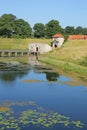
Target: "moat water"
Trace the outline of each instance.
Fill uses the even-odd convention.
[[[86,130],[87,128],[87,87],[85,84],[81,84],[77,81],[73,79],[62,74],[58,74],[57,72],[53,71],[53,69],[49,67],[38,65],[29,65],[27,69],[22,68],[17,70],[16,70],[14,66],[14,69],[2,70],[0,72],[0,130],[81,130]]]

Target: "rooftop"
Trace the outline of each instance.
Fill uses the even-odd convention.
[[[56,34],[51,37],[54,38],[63,37],[63,35],[61,34]]]

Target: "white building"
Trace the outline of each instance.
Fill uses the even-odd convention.
[[[55,34],[52,38],[52,46],[53,48],[60,47],[61,47],[64,41],[64,36],[61,34]]]
[[[38,53],[38,51],[41,55],[42,54],[46,52],[48,52],[52,50],[52,47],[45,43],[29,43],[29,52],[32,53]]]

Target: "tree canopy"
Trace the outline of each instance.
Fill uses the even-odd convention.
[[[73,26],[67,26],[65,29],[65,34],[75,34],[75,30]]]
[[[51,38],[54,34],[59,33],[61,33],[62,29],[60,25],[59,26],[59,21],[55,20],[52,20],[48,22],[45,26],[45,34],[47,38]]]
[[[18,37],[25,38],[31,36],[31,32],[32,30],[29,24],[25,21],[21,19],[17,19],[16,16],[15,16],[11,14],[5,14],[1,16],[0,19],[0,36],[5,37],[11,38],[12,37]]]
[[[49,21],[49,22],[44,25],[43,23],[35,23],[33,27],[31,28],[30,24],[26,21],[22,19],[18,19],[15,15],[11,14],[3,14],[0,18],[0,37],[15,38],[28,38],[34,36],[32,37],[39,38],[52,38],[53,35],[57,33],[59,33],[63,34],[67,39],[68,35],[77,34],[87,35],[87,29],[85,26],[84,28],[80,26],[76,27],[76,28],[73,26],[67,26],[64,28],[62,28],[58,20],[54,20],[54,19]]]
[[[17,36],[21,38],[26,38],[31,36],[31,34],[32,30],[30,26],[27,22],[22,19],[19,19],[15,21],[15,28],[14,32],[13,37],[17,37]]]
[[[45,35],[45,28],[44,24],[40,23],[36,23],[33,28],[34,30],[34,37],[39,38],[46,36]]]

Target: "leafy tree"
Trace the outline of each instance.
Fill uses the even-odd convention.
[[[63,35],[64,37],[64,42],[66,42],[69,36],[69,35],[64,33]]]
[[[65,34],[70,34],[68,35],[72,34],[75,34],[75,30],[73,26],[67,26],[65,29]]]
[[[26,38],[31,36],[31,32],[32,30],[30,26],[27,22],[22,19],[19,19],[15,21],[15,28],[13,37],[15,37]]]
[[[44,34],[45,28],[44,24],[40,23],[36,23],[33,28],[34,30],[34,37],[39,38],[44,37]]]
[[[83,28],[83,35],[87,35],[87,28]]]
[[[45,26],[45,37],[50,38],[55,34],[57,33],[61,33],[62,29],[60,25],[59,26],[59,21],[55,20],[52,20],[48,22]]]
[[[14,32],[15,24],[16,16],[15,16],[11,14],[5,14],[1,16],[0,19],[0,35],[6,37],[11,37],[13,32]]]
[[[16,16],[15,16],[11,14],[5,14],[1,16],[0,19],[0,36],[5,37],[9,37],[7,38],[14,37],[18,37],[23,38],[30,37],[31,36],[31,32],[32,30],[30,26],[27,22],[22,19],[17,19]]]
[[[76,27],[75,32],[75,34],[82,34],[83,32],[83,28],[81,26],[77,26],[79,27]]]

